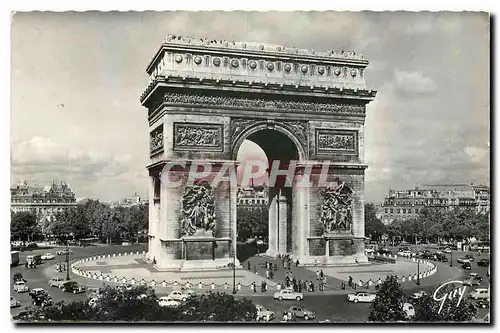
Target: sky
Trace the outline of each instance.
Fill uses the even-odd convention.
[[[370,166],[366,171],[365,200],[380,203],[389,189],[412,188],[418,184],[489,183],[489,111],[489,16],[483,13],[419,12],[239,12],[75,12],[57,13],[43,12],[15,13],[11,26],[11,182],[26,181],[42,185],[53,181],[66,181],[80,198],[97,198],[108,201],[132,196],[134,192],[147,196],[148,130],[146,109],[140,105],[139,98],[147,84],[146,66],[167,34],[188,35],[227,40],[261,42],[319,50],[342,49],[362,53],[370,62],[365,75],[368,86],[378,91],[376,99],[368,105],[365,126],[365,162]],[[240,150],[240,154],[255,152],[255,147],[249,141]]]

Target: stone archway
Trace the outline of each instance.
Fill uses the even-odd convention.
[[[320,53],[277,46],[246,43],[218,43],[189,38],[168,36],[146,69],[151,80],[140,101],[148,110],[150,141],[150,162],[148,168],[150,175],[150,238],[149,257],[154,258],[158,269],[204,269],[221,267],[232,262],[236,252],[236,185],[232,182],[217,184],[219,175],[237,165],[236,154],[242,142],[248,138],[263,147],[271,160],[296,160],[291,179],[280,185],[284,191],[274,193],[276,216],[280,215],[281,200],[293,208],[288,219],[280,224],[281,219],[276,217],[277,231],[286,230],[287,237],[277,237],[268,255],[287,251],[304,263],[322,262],[332,264],[352,263],[366,261],[364,254],[364,169],[364,131],[365,105],[375,98],[376,92],[365,87],[364,72],[369,62],[354,53]],[[312,187],[295,187],[295,180],[306,175],[328,181]],[[191,182],[196,174],[205,183]],[[175,178],[177,186],[171,186]]]

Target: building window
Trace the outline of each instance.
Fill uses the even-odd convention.
[[[386,213],[388,213],[388,209],[386,207],[385,212]]]
[[[403,211],[403,214],[406,214],[406,209],[401,210]]]
[[[401,209],[398,209],[397,212],[398,214],[401,213]]]
[[[394,211],[394,209],[391,208],[390,211],[391,215]]]

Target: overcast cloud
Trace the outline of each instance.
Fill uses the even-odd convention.
[[[147,191],[148,140],[146,110],[140,106],[139,97],[147,85],[145,68],[167,33],[220,39],[264,42],[319,50],[344,49],[363,53],[371,63],[366,73],[368,85],[379,92],[375,101],[369,104],[366,121],[365,160],[370,165],[366,173],[366,200],[380,202],[389,188],[405,188],[425,183],[489,183],[489,23],[487,14],[469,13],[405,13],[267,12],[261,13],[229,12],[55,13],[16,13],[12,22],[12,105],[11,124],[12,170],[11,181],[27,180],[32,183],[42,184],[55,180],[67,181],[80,198],[91,197],[112,200],[129,197],[136,191],[145,196]]]

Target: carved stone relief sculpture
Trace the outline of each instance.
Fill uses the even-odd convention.
[[[215,206],[213,193],[211,188],[207,182],[202,182],[191,187],[187,187],[181,200],[181,236],[205,235],[213,236],[213,232],[215,228],[216,219],[215,214]]]
[[[153,153],[158,152],[162,150],[164,145],[163,134],[163,126],[161,126],[150,133],[150,153]]]
[[[336,153],[354,155],[357,153],[357,131],[345,130],[326,130],[318,129],[316,132],[316,143],[317,153],[320,154],[324,153],[325,154]]]
[[[194,149],[209,150],[222,150],[222,139],[223,141],[222,125],[216,124],[198,124],[174,123],[174,149],[179,150],[183,150],[187,149],[190,150]]]
[[[320,219],[324,227],[325,234],[350,232],[352,224],[352,190],[343,182],[336,186],[327,188],[322,193],[324,198],[321,208]]]

